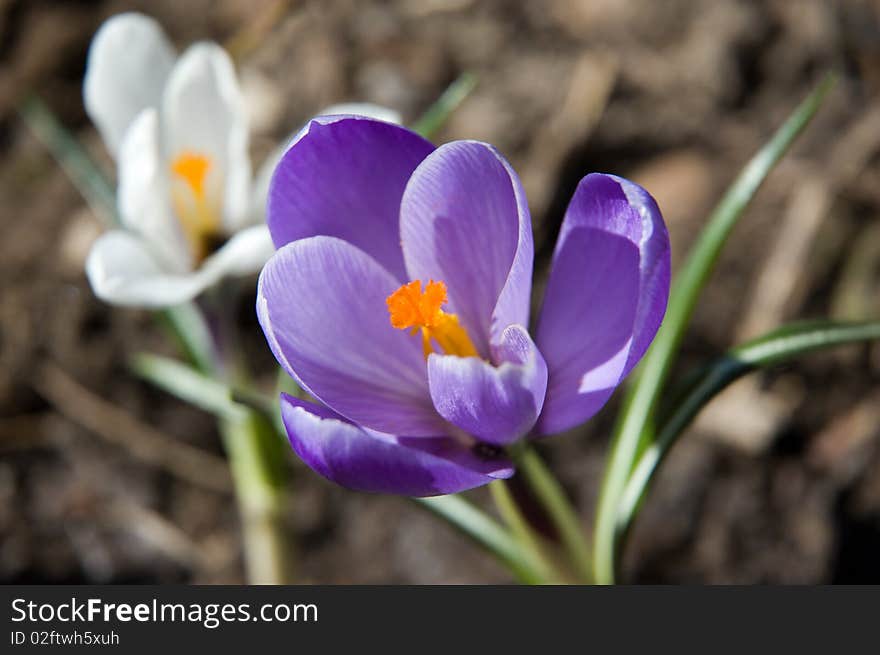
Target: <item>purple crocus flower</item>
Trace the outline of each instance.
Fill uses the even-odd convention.
[[[282,394],[281,412],[293,449],[311,468],[332,481],[353,489],[418,496],[454,493],[514,474],[503,448],[523,438],[536,438],[570,429],[594,415],[646,351],[664,315],[670,283],[670,249],[667,231],[655,201],[639,185],[612,175],[592,174],[582,179],[565,214],[538,320],[529,332],[533,244],[530,216],[522,185],[512,167],[491,145],[462,140],[437,147],[404,127],[356,116],[326,116],[313,119],[293,141],[277,168],[270,189],[267,217],[277,251],[260,276],[257,305],[259,319],[277,361],[320,405]]]

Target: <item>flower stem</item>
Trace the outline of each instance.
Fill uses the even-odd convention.
[[[285,584],[294,581],[294,548],[284,518],[284,509],[289,499],[285,461],[286,450],[273,425],[256,410],[240,403],[241,415],[220,418],[218,424],[231,470],[241,521],[246,577],[250,584]],[[236,294],[234,286],[221,285],[203,296],[201,309],[205,325],[210,327],[202,333],[211,334],[216,358],[211,364],[200,366],[204,373],[229,384],[250,388],[248,373],[241,358],[233,316],[229,308]]]
[[[550,518],[559,534],[561,541],[581,583],[593,582],[590,549],[579,516],[567,498],[561,486],[532,446],[525,444],[512,450],[512,454],[519,470],[522,472],[531,491],[540,502]]]
[[[497,480],[488,485],[497,509],[515,537],[535,562],[543,582],[555,583],[563,581],[565,577],[548,556],[540,536],[535,533],[521,512],[510,490],[507,482],[503,480]]]
[[[271,453],[275,450],[273,442],[279,440],[271,425],[255,411],[247,410],[241,418],[220,419],[219,425],[231,469],[241,519],[246,577],[251,584],[283,584],[292,582],[294,570],[294,552],[284,520],[283,512],[287,495],[284,488],[283,468]]]

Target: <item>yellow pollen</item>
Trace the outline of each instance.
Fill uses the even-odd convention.
[[[203,155],[189,152],[185,152],[175,158],[171,166],[173,173],[187,184],[197,198],[204,198],[205,185],[204,184],[206,176],[211,164],[210,159]]]
[[[200,262],[211,253],[211,245],[215,240],[220,230],[219,209],[216,205],[209,202],[206,185],[207,177],[212,165],[211,158],[200,153],[185,151],[172,160],[170,168],[173,176],[183,184],[172,187],[172,201],[174,209],[189,243],[192,254],[196,262]]]
[[[402,286],[389,296],[386,300],[392,326],[403,330],[410,329],[412,334],[421,333],[425,357],[435,351],[434,344],[444,353],[462,357],[479,356],[465,329],[460,325],[457,315],[444,312],[441,308],[447,301],[447,290],[444,282],[429,280],[423,292],[421,280],[415,280]]]

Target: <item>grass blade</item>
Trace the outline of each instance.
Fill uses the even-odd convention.
[[[411,127],[411,129],[426,138],[430,138],[448,119],[451,114],[471,92],[477,84],[477,77],[468,71],[459,76]]]
[[[676,440],[706,404],[727,386],[740,377],[755,370],[792,360],[806,353],[845,344],[880,339],[880,322],[858,323],[813,322],[789,326],[737,347],[708,366],[690,387],[660,429],[656,438],[641,455],[625,488],[617,514],[616,533],[619,545],[627,532],[654,474]]]
[[[145,353],[141,353],[134,356],[129,363],[132,371],[141,378],[168,393],[190,404],[222,418],[235,420],[243,417],[242,407],[233,401],[230,389],[220,381],[206,376],[187,365],[165,357]]]
[[[137,376],[179,399],[224,419],[233,420],[240,420],[248,409],[256,410],[270,418],[278,414],[277,405],[272,398],[255,392],[232,388],[217,379],[209,377],[186,364],[161,356],[145,353],[140,353],[131,358],[130,367]]]
[[[829,74],[801,104],[770,140],[745,167],[714,210],[699,238],[677,276],[663,324],[642,363],[638,374],[627,395],[611,448],[597,508],[594,536],[594,574],[598,583],[613,583],[615,574],[615,526],[619,503],[636,458],[644,441],[643,432],[651,430],[650,423],[658,399],[673,363],[697,300],[731,231],[764,180],[818,110],[834,82],[834,77]]]
[[[31,131],[43,144],[57,161],[94,213],[108,225],[118,224],[115,193],[113,186],[74,136],[59,122],[45,103],[38,96],[30,96],[19,106],[19,115]]]
[[[489,488],[496,508],[519,545],[540,568],[541,578],[545,581],[556,583],[562,583],[566,577],[564,573],[557,568],[553,560],[546,551],[545,545],[541,537],[532,529],[527,520],[523,515],[505,480],[497,480],[490,483]]]
[[[561,541],[576,572],[580,582],[586,583],[592,582],[592,561],[588,542],[580,518],[566,497],[565,493],[558,481],[549,470],[533,447],[525,446],[514,455],[515,463],[535,497],[539,500],[559,533]]]
[[[503,564],[508,567],[519,580],[527,584],[540,584],[545,582],[541,567],[520,545],[512,535],[489,516],[459,495],[448,495],[425,498],[412,499],[436,515],[444,519],[454,527],[491,553]]]

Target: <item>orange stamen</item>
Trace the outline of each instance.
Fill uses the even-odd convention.
[[[209,158],[201,154],[185,152],[174,159],[171,167],[173,173],[187,184],[197,198],[203,199],[205,194],[205,179],[211,163]]]
[[[195,152],[183,151],[170,164],[172,175],[182,183],[172,187],[172,200],[175,212],[188,241],[196,263],[201,261],[210,254],[211,246],[220,230],[219,219],[220,212],[216,204],[209,202],[206,182],[212,163],[210,157]]]
[[[389,296],[386,300],[392,326],[401,330],[411,329],[412,334],[421,331],[424,352],[426,357],[435,350],[432,341],[445,353],[463,357],[479,356],[465,329],[461,326],[455,314],[448,314],[440,308],[447,302],[447,290],[444,282],[430,280],[422,292],[422,281],[416,280],[402,286]]]

